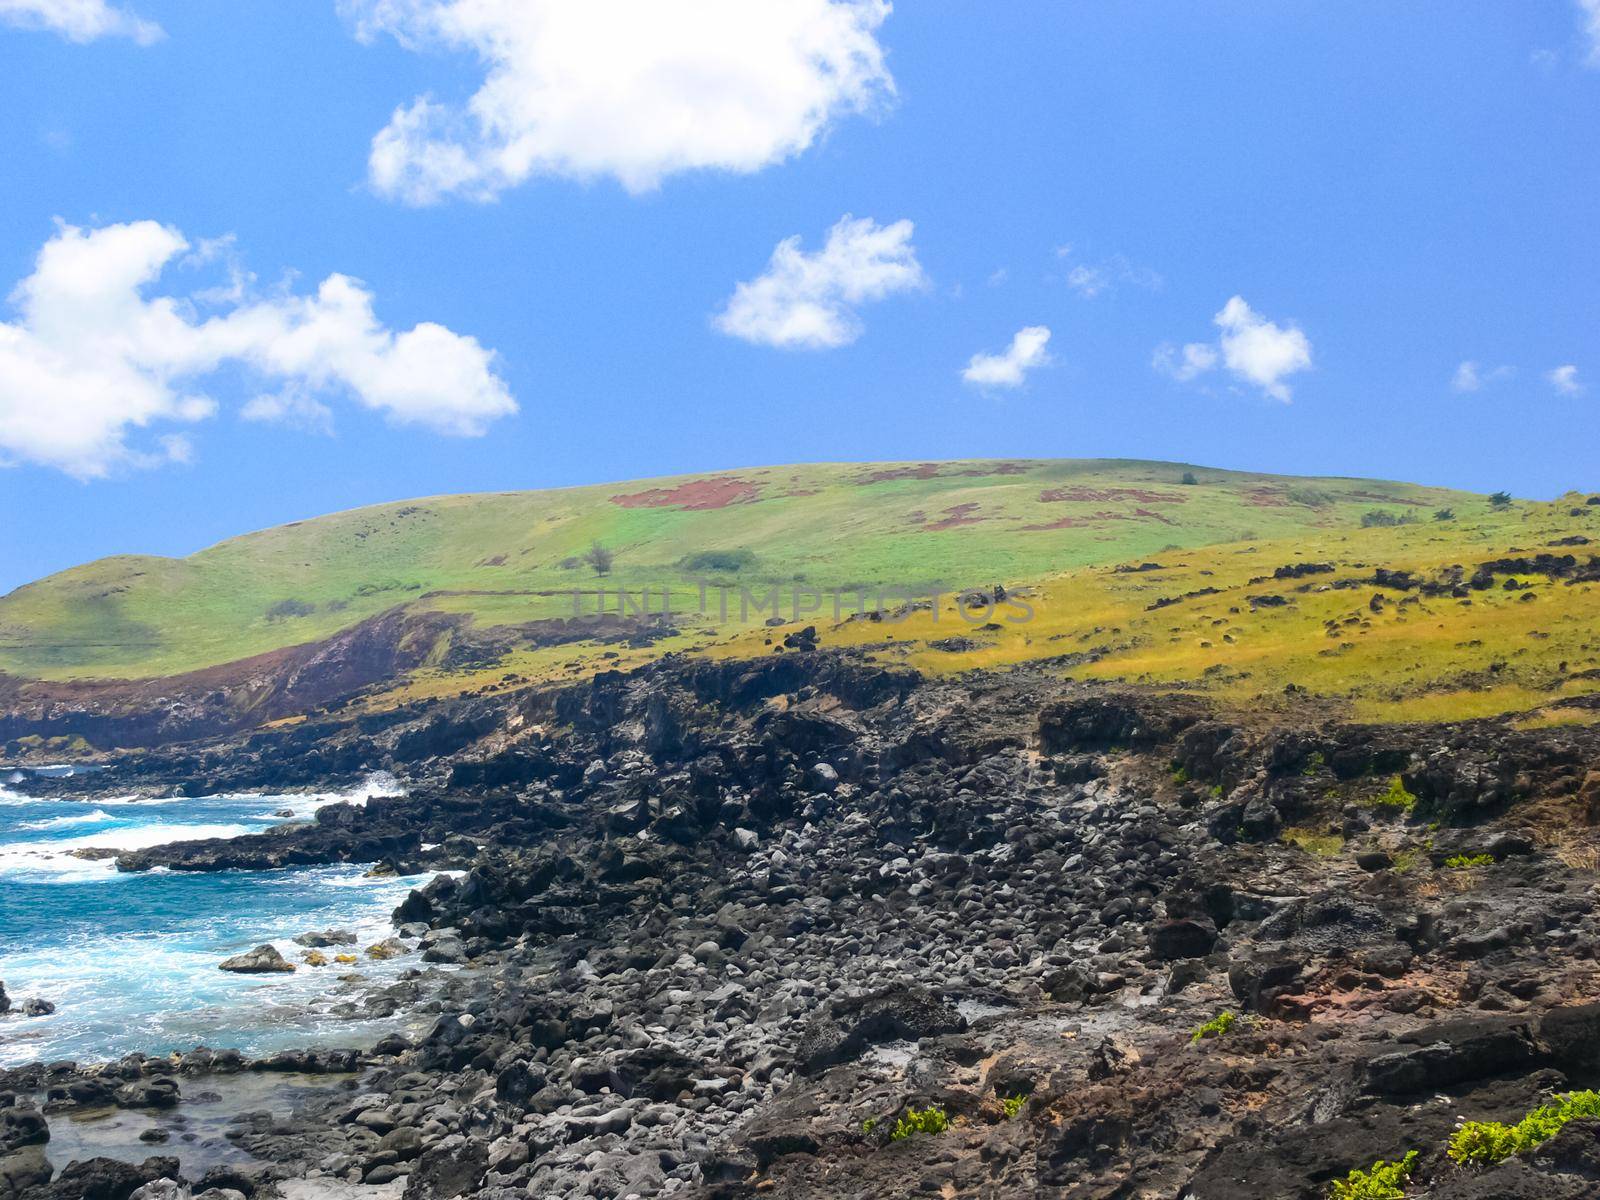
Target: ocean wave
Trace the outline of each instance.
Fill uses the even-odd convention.
[[[61,816],[44,820],[23,823],[18,828],[27,830],[46,831],[83,825],[104,823],[118,819],[102,809],[97,808],[89,812],[77,815]]]
[[[0,875],[24,875],[42,877],[61,882],[76,882],[117,876],[112,858],[88,859],[77,856],[77,852],[89,850],[125,851],[147,849],[182,841],[237,837],[259,831],[240,824],[183,825],[141,825],[73,838],[0,844]]]
[[[308,819],[320,808],[337,803],[361,805],[374,798],[404,795],[405,791],[392,774],[382,771],[373,773],[353,788],[340,792],[295,793],[262,795],[252,794],[247,798],[281,801],[274,809],[251,815],[250,820],[275,820]]]

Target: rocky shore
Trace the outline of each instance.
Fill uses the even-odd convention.
[[[1460,1121],[1516,1121],[1552,1097],[1600,1083],[1599,728],[1339,725],[1291,696],[1273,712],[1229,714],[1196,699],[1067,684],[1037,669],[935,682],[804,649],[752,663],[677,660],[564,688],[504,693],[127,754],[110,780],[74,779],[71,786],[214,791],[339,783],[379,768],[406,780],[407,795],[321,808],[314,821],[247,838],[171,845],[120,855],[118,869],[200,871],[342,862],[453,872],[412,893],[394,915],[434,964],[395,986],[433,1022],[417,1037],[250,1062],[221,1051],[99,1065],[38,1064],[0,1074],[0,1200],[269,1196],[438,1198],[1008,1197],[1320,1200],[1347,1172],[1416,1152],[1406,1196],[1443,1200],[1600,1196],[1600,1120],[1576,1119],[1536,1147],[1489,1165],[1456,1163],[1444,1151]],[[109,1106],[178,1110],[220,1074],[291,1072],[330,1079],[291,1114],[244,1113],[229,1133],[241,1163],[189,1180],[174,1157],[51,1163],[50,1118]]]

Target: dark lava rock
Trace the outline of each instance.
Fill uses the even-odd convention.
[[[409,1176],[402,1200],[454,1200],[475,1190],[483,1179],[487,1166],[487,1149],[484,1143],[476,1141],[463,1141],[456,1146],[445,1143],[423,1153]]]
[[[809,1075],[857,1057],[871,1044],[896,1040],[912,1040],[965,1031],[966,1021],[952,1005],[925,988],[897,985],[871,994],[834,1001],[814,1018],[801,1037],[796,1056],[800,1069]]]
[[[43,1145],[49,1141],[50,1135],[47,1120],[35,1110],[12,1107],[0,1110],[0,1155],[8,1154],[27,1146]]]
[[[1205,957],[1214,947],[1218,938],[1218,932],[1214,924],[1208,921],[1185,918],[1165,922],[1155,927],[1151,934],[1151,948],[1159,958],[1168,961]]]
[[[1379,1055],[1367,1062],[1365,1087],[1368,1092],[1387,1095],[1412,1094],[1532,1069],[1544,1058],[1544,1050],[1526,1023],[1489,1018],[1442,1022],[1407,1035],[1407,1040],[1425,1043],[1416,1049]]]
[[[164,1179],[177,1179],[179,1174],[179,1160],[168,1157],[152,1157],[137,1165],[102,1157],[69,1163],[40,1198],[51,1200],[127,1200],[132,1193],[145,1184]]]
[[[117,1107],[142,1109],[155,1108],[171,1108],[177,1106],[181,1098],[178,1083],[165,1077],[131,1082],[116,1089],[113,1099]]]

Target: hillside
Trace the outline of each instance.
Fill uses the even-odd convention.
[[[30,679],[148,679],[190,672],[332,637],[395,608],[461,615],[479,630],[571,617],[575,592],[671,590],[674,610],[693,609],[702,579],[769,589],[773,583],[824,590],[883,587],[921,592],[1040,579],[1066,571],[1244,539],[1318,538],[1353,529],[1373,510],[1427,517],[1442,506],[1486,515],[1482,497],[1400,483],[1276,476],[1124,460],[1024,460],[771,467],[557,490],[433,497],[360,509],[238,537],[182,559],[142,556],[111,557],[49,577],[0,598],[0,671]],[[728,631],[688,617],[664,647],[697,646]],[[582,557],[597,542],[616,556],[610,575],[601,581]]]

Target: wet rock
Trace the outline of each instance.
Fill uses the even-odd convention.
[[[47,1122],[41,1114],[31,1109],[14,1107],[0,1108],[0,1155],[8,1155],[25,1147],[43,1145],[49,1141],[50,1133]]]
[[[176,1081],[166,1078],[133,1081],[116,1089],[113,1098],[115,1104],[120,1107],[134,1109],[162,1109],[176,1107],[181,1099],[179,1086]]]
[[[289,973],[296,969],[294,965],[286,960],[276,948],[269,944],[263,944],[253,950],[230,958],[219,964],[220,969],[228,972],[248,974],[275,973]]]
[[[293,939],[296,944],[313,949],[326,949],[331,947],[357,944],[357,937],[352,931],[331,928],[320,931],[312,931],[300,934]]]
[[[147,1159],[137,1165],[102,1157],[69,1163],[54,1180],[44,1195],[48,1200],[127,1200],[143,1185],[160,1180],[179,1177],[179,1169],[177,1159],[163,1157]]]
[[[12,1153],[0,1155],[0,1200],[11,1200],[43,1194],[41,1190],[48,1184],[54,1174],[54,1169],[41,1147],[33,1146]]]

